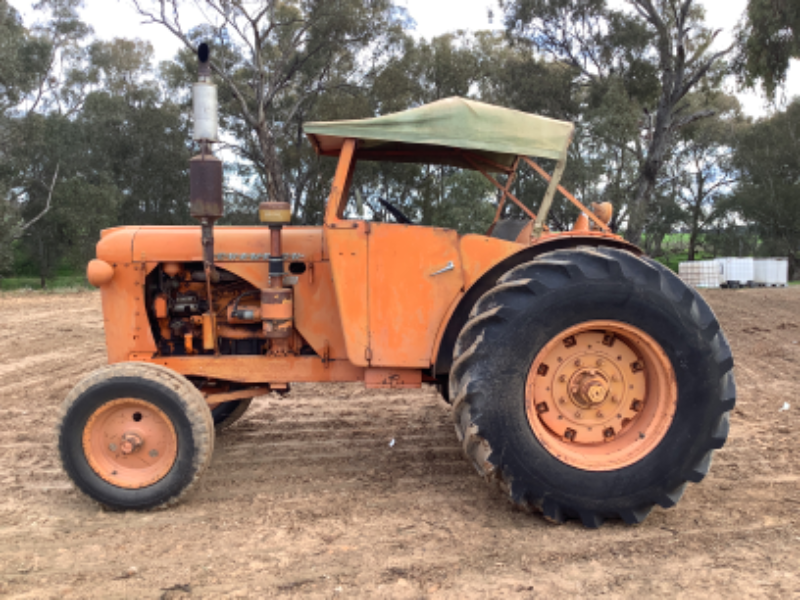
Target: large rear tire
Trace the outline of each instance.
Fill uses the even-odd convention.
[[[630,524],[642,522],[655,504],[668,508],[676,504],[688,482],[699,482],[709,470],[713,450],[721,448],[727,438],[729,413],[735,402],[732,353],[713,313],[703,299],[661,264],[617,249],[578,249],[551,252],[512,270],[479,300],[458,339],[450,378],[457,434],[469,459],[486,479],[497,483],[518,507],[541,510],[547,519],[558,522],[577,517],[588,527],[598,527],[606,518],[620,518]]]
[[[59,447],[63,468],[81,491],[103,505],[113,510],[146,509],[175,503],[195,484],[210,462],[213,451],[214,427],[210,412],[202,395],[186,378],[161,366],[143,363],[120,363],[103,368],[90,374],[69,393],[63,404],[58,430]]]

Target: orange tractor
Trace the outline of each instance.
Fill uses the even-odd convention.
[[[191,208],[201,227],[120,227],[103,231],[87,276],[101,290],[109,365],[85,377],[65,399],[58,435],[63,466],[80,490],[113,509],[145,509],[175,502],[190,488],[210,462],[216,432],[242,416],[255,396],[288,390],[292,382],[363,382],[370,388],[411,388],[435,384],[451,406],[458,441],[478,472],[521,508],[539,511],[555,522],[575,518],[594,528],[610,517],[638,524],[654,506],[673,507],[688,482],[699,482],[708,472],[713,451],[724,444],[735,399],[732,353],[713,313],[701,297],[670,271],[609,230],[610,206],[587,209],[558,184],[573,131],[572,124],[456,98],[373,119],[307,124],[304,130],[319,155],[339,158],[322,226],[291,226],[288,205],[265,202],[259,209],[262,227],[213,227],[222,212],[222,166],[209,147],[216,140],[215,89],[211,83],[207,49],[201,48],[200,80],[195,86],[195,135],[202,152],[191,160]],[[488,235],[461,235],[454,230],[419,226],[390,203],[381,201],[396,222],[370,222],[348,207],[357,163],[378,160],[455,166],[482,172],[499,190],[501,199]],[[537,216],[510,192],[518,167],[526,164],[550,181]],[[582,211],[571,232],[551,232],[544,223],[558,191]],[[529,217],[513,221],[500,219],[507,199]],[[530,156],[557,161],[552,178]]]

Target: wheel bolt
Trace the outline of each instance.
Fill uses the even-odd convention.
[[[603,415],[602,411],[597,411],[596,416],[599,418],[603,418],[604,415]]]
[[[559,382],[566,382],[566,377],[565,375],[561,375],[559,378]]]
[[[576,367],[580,367],[581,365],[582,364],[580,359],[576,359],[574,362],[574,366]]]
[[[596,361],[596,365],[599,367],[603,365],[604,363],[605,362],[601,359],[599,359]]]
[[[581,411],[576,411],[575,413],[575,417],[577,418],[581,418],[582,416],[582,415]]]

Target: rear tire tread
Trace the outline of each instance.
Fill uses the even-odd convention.
[[[531,295],[538,296],[584,279],[625,279],[651,285],[664,292],[674,302],[686,306],[687,312],[716,350],[714,360],[726,371],[718,400],[719,422],[702,458],[680,474],[683,481],[699,482],[709,470],[713,451],[722,447],[727,438],[729,414],[735,404],[735,385],[732,372],[733,362],[730,348],[712,312],[696,291],[689,289],[669,270],[653,260],[612,248],[584,248],[548,252],[511,270],[498,281],[498,286],[483,296],[477,303],[455,347],[450,386],[456,398],[454,405],[454,421],[465,452],[473,464],[486,462],[493,465],[492,470],[479,469],[485,479],[499,488],[504,479],[503,465],[491,463],[492,452],[480,431],[476,404],[485,399],[478,390],[481,384],[468,376],[473,366],[483,360],[484,352],[492,352],[487,342],[503,334],[492,329],[512,318],[519,310],[520,288],[524,287]],[[649,504],[633,510],[625,509],[609,515],[589,510],[577,512],[568,506],[561,506],[551,497],[523,500],[526,506],[535,505],[549,521],[561,523],[568,517],[579,517],[586,527],[599,527],[605,518],[619,518],[630,524],[640,523],[657,504],[664,508],[673,507],[684,493],[685,483],[668,493],[663,493]],[[512,503],[524,508],[511,490],[507,495]],[[481,457],[476,455],[477,448],[481,448]],[[476,388],[471,393],[466,388]]]

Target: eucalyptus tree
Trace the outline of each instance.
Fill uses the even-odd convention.
[[[776,90],[784,83],[792,59],[800,60],[800,3],[795,0],[748,0],[747,8],[738,32],[738,49],[735,62],[738,71],[745,84],[752,87],[760,81],[764,90],[769,98],[774,99]]]
[[[766,255],[788,257],[793,278],[800,276],[800,203],[798,199],[798,183],[800,179],[800,99],[796,99],[784,110],[757,122],[738,138],[732,163],[739,173],[739,182],[729,201],[728,210],[736,211],[740,219],[753,225],[761,241],[761,251]]]
[[[687,97],[688,101],[696,105],[709,104],[717,111],[718,118],[700,120],[680,130],[666,167],[666,176],[660,185],[675,190],[674,197],[683,214],[682,220],[689,233],[687,251],[689,260],[695,260],[705,232],[713,230],[716,223],[725,216],[725,199],[735,188],[738,174],[732,163],[733,151],[738,139],[745,134],[750,125],[742,113],[740,103],[734,96],[719,93],[710,98],[700,98],[698,94]]]
[[[345,93],[357,91],[371,75],[402,29],[403,13],[388,0],[270,0],[254,3],[237,0],[207,0],[197,3],[206,21],[191,29],[185,27],[186,15],[179,0],[132,0],[137,10],[147,21],[164,27],[180,40],[186,49],[182,59],[186,68],[199,41],[211,42],[212,48],[211,68],[222,85],[220,103],[232,147],[244,161],[254,166],[260,185],[272,201],[295,201],[304,193],[288,183],[286,169],[280,155],[282,140],[298,137],[302,122],[319,96],[333,92]]]
[[[590,94],[603,93],[603,89],[621,85],[638,110],[632,113],[638,121],[637,134],[621,147],[639,160],[637,177],[630,196],[626,235],[629,240],[638,242],[648,223],[650,205],[665,158],[679,130],[695,121],[712,116],[715,112],[707,106],[692,111],[685,99],[733,49],[711,50],[716,33],[704,24],[702,7],[694,0],[627,0],[628,11],[612,8],[603,0],[502,0],[506,30],[512,39],[576,69]]]

